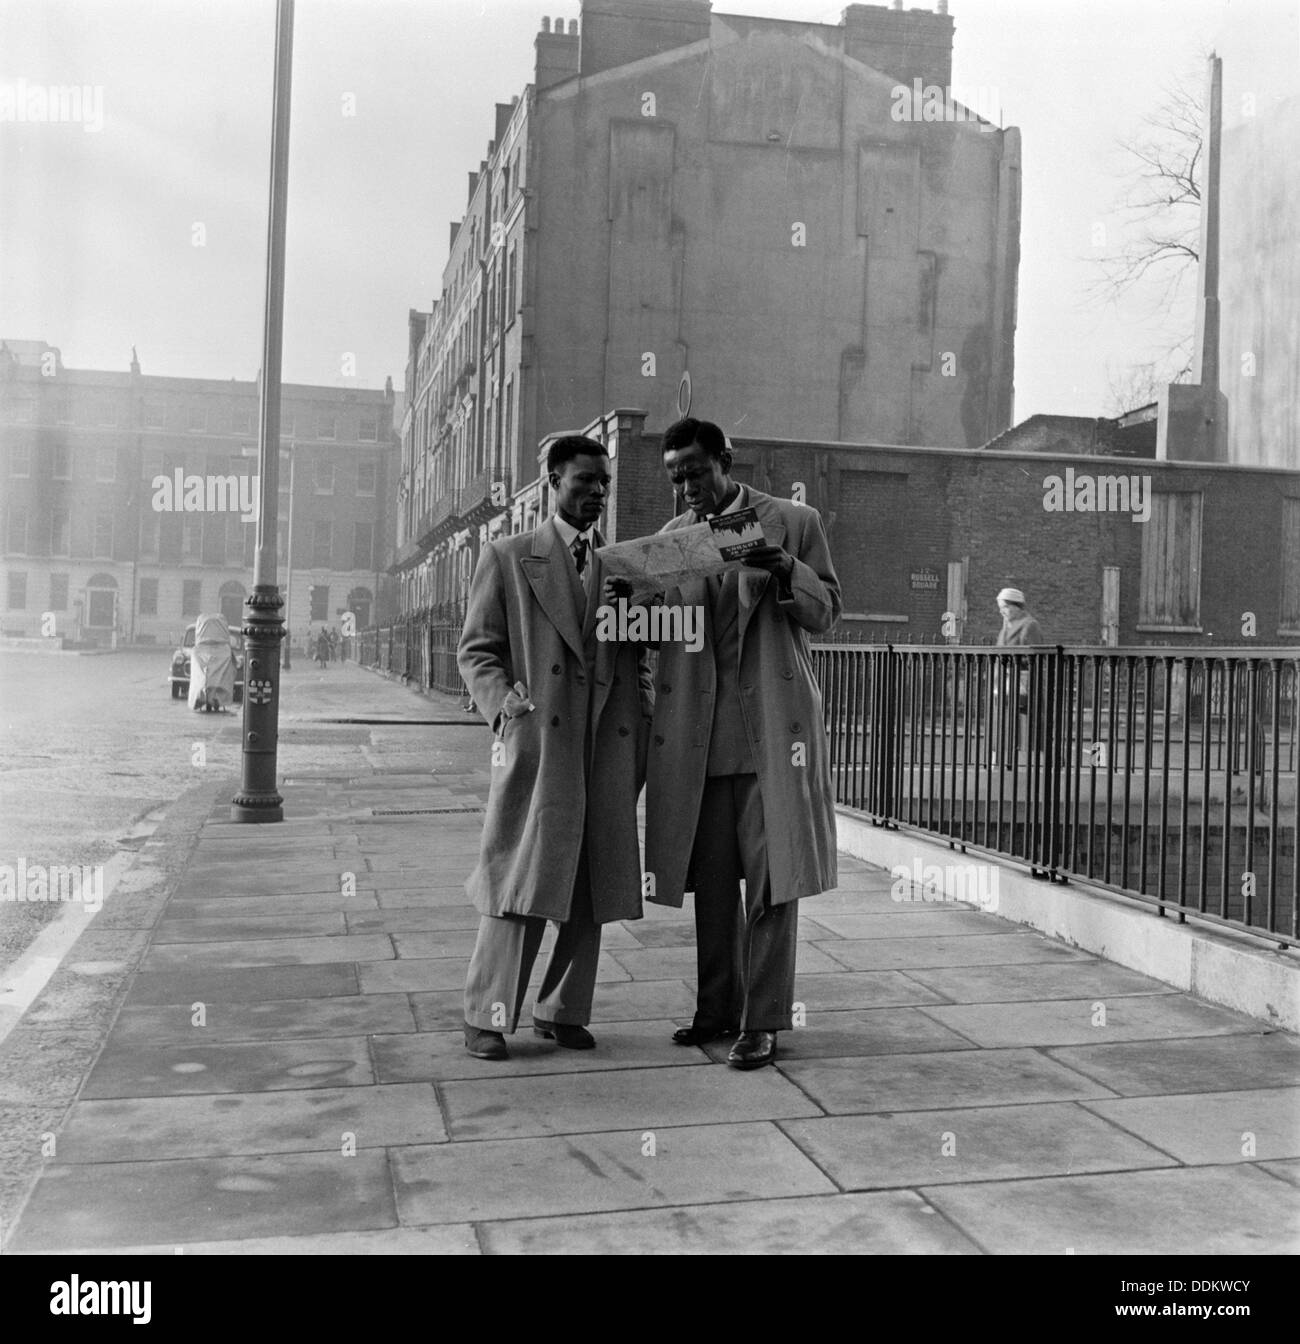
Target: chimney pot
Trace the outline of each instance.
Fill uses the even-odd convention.
[[[568,34],[571,36],[577,36],[579,31],[578,26],[578,21],[575,19],[570,19],[568,26]]]
[[[550,17],[542,17],[541,22],[541,31],[544,33],[550,33]]]

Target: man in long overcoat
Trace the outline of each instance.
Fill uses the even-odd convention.
[[[691,581],[665,595],[665,604],[698,604],[704,611],[705,648],[695,653],[682,643],[660,646],[647,782],[646,872],[654,878],[646,898],[679,908],[686,890],[694,889],[698,967],[697,1008],[693,1024],[674,1035],[678,1043],[693,1044],[741,1031],[727,1063],[740,1068],[756,1068],[775,1059],[776,1033],[791,1026],[798,899],[830,889],[837,881],[835,814],[822,700],[811,663],[808,635],[829,631],[841,611],[841,595],[820,516],[813,508],[778,499],[730,479],[731,453],[720,427],[688,418],[669,428],[663,442],[665,468],[689,510],[666,524],[665,531],[746,506],[755,509],[768,544],[745,557],[746,569]]]
[[[503,1032],[514,1032],[547,919],[560,925],[534,1009],[534,1029],[568,1048],[591,1048],[589,1022],[603,923],[641,917],[641,876],[636,807],[642,784],[653,695],[645,645],[596,639],[602,579],[596,526],[609,493],[609,458],[600,442],[569,435],[552,443],[546,464],[558,511],[535,531],[493,541],[483,552],[474,577],[458,653],[459,668],[474,702],[494,731],[490,788],[479,862],[466,887],[482,917],[467,979],[465,1006],[466,1049],[482,1059],[508,1058]]]

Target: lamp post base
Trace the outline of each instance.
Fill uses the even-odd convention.
[[[276,586],[257,585],[246,601],[244,632],[246,648],[241,789],[231,801],[231,820],[251,824],[283,821],[283,799],[276,787],[278,731],[280,643],[284,636],[284,625],[279,613],[284,601]]]

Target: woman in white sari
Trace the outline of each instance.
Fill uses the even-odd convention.
[[[200,615],[196,623],[195,644],[192,651],[188,699],[190,708],[224,712],[224,705],[234,700],[235,666],[230,644],[230,631],[220,615]]]

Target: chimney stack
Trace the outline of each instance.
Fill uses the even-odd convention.
[[[535,39],[535,88],[540,91],[578,75],[580,71],[579,57],[580,43],[576,21],[571,21],[568,35],[564,30],[564,19],[556,17],[553,32],[550,18],[542,17],[540,30]]]
[[[582,27],[581,72],[583,77],[710,38],[711,0],[582,0]]]
[[[942,1],[938,12],[916,9],[903,12],[900,0],[890,9],[880,5],[850,4],[843,12],[845,54],[905,84],[919,78],[923,84],[946,88],[951,84],[952,53],[954,23]]]

